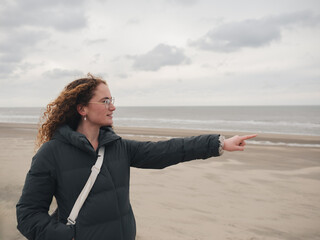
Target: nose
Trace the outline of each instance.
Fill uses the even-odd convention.
[[[112,103],[110,103],[108,109],[111,111],[115,111],[116,109],[115,105]]]

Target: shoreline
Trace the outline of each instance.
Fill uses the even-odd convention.
[[[131,127],[114,126],[113,128],[116,133],[121,136],[130,138],[134,137],[141,138],[146,138],[165,139],[177,137],[183,137],[199,135],[204,134],[219,134],[223,135],[227,138],[236,135],[245,135],[256,134],[252,132],[230,131],[222,131],[186,129],[164,128]],[[256,145],[272,145],[274,146],[279,145],[297,147],[320,147],[320,136],[302,135],[285,134],[267,133],[258,133],[258,136],[252,140],[247,142]],[[24,132],[28,132],[30,131],[36,133],[38,128],[38,124],[18,123],[0,123],[0,130],[3,135],[3,131],[11,129],[14,132],[19,130],[20,134]]]

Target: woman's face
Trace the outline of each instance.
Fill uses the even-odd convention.
[[[104,126],[111,126],[113,123],[113,119],[112,115],[115,110],[115,106],[111,103],[108,105],[104,104],[105,99],[111,99],[112,97],[109,89],[107,85],[100,83],[96,88],[93,96],[90,100],[87,106],[85,106],[86,116],[86,122],[99,127]]]

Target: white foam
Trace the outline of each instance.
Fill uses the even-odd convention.
[[[301,147],[306,147],[319,148],[320,146],[320,144],[310,144],[292,143],[277,142],[265,141],[260,141],[250,140],[245,142],[249,143],[247,144],[260,145],[278,146]]]

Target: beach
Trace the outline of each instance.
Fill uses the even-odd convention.
[[[259,134],[254,144],[248,144],[244,152],[225,152],[222,156],[203,160],[198,160],[180,164],[161,170],[151,170],[131,168],[131,181],[130,198],[137,224],[137,240],[210,240],[214,239],[249,240],[257,240],[264,239],[277,240],[282,239],[289,240],[308,239],[313,240],[320,239],[320,164],[320,136],[312,136],[275,134]],[[0,174],[0,240],[13,240],[24,239],[16,229],[15,205],[20,197],[26,174],[30,166],[32,157],[34,153],[34,143],[37,132],[37,124],[27,124],[0,123],[0,161],[1,165]],[[172,137],[184,137],[202,134],[220,133],[228,137],[235,135],[248,134],[239,132],[214,132],[194,130],[151,128],[115,127],[115,132],[122,137],[142,141],[157,141],[166,140]],[[260,143],[276,143],[274,144],[258,144]]]

